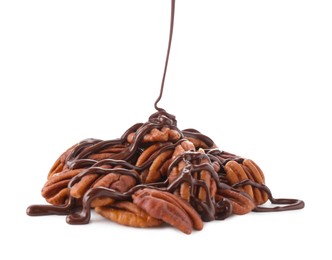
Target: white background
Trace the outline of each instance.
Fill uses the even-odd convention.
[[[255,160],[265,172],[267,183],[275,197],[293,197],[303,199],[306,203],[305,210],[279,213],[254,213],[205,224],[204,229],[189,236],[169,227],[146,230],[118,226],[94,215],[89,225],[73,226],[66,224],[64,216],[30,217],[25,215],[26,206],[37,203],[45,203],[40,193],[49,169],[58,156],[71,145],[88,137],[111,139],[119,137],[132,124],[145,121],[154,112],[153,103],[158,94],[167,46],[171,0],[73,1],[34,1],[0,0],[0,50],[1,190],[0,236],[2,241],[0,259],[16,259],[22,254],[28,259],[67,259],[71,257],[89,259],[116,259],[120,258],[168,259],[177,256],[183,259],[194,257],[225,259],[278,259],[307,257],[319,259],[331,259],[330,243],[331,239],[331,153],[332,22],[332,1],[266,1],[177,0],[173,43],[164,95],[160,105],[177,116],[179,128],[195,128],[208,135],[223,149]]]

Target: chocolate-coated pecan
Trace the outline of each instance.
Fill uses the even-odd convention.
[[[169,175],[169,180],[170,184],[174,182],[182,173],[183,169],[189,163],[193,166],[191,173],[192,178],[196,180],[205,182],[206,187],[199,186],[189,182],[183,182],[178,190],[174,192],[182,198],[189,202],[190,200],[190,196],[192,195],[196,197],[203,202],[206,202],[208,196],[214,197],[217,187],[215,179],[211,177],[211,172],[209,171],[214,171],[214,167],[208,158],[205,154],[204,150],[200,148],[197,152],[192,152],[196,150],[194,146],[190,141],[184,141],[176,147],[173,155],[173,159],[175,159],[179,156],[184,155],[185,157],[186,152],[190,152],[192,154],[201,155],[203,156],[195,156],[198,158],[187,158],[184,160],[180,160],[177,165],[173,165],[171,171]],[[212,167],[204,167],[200,170],[194,170],[196,166],[198,168],[205,165],[208,165]],[[206,193],[207,190],[209,194]]]
[[[142,183],[150,183],[162,181],[166,178],[168,167],[171,162],[171,157],[173,153],[173,149],[162,149],[169,147],[171,143],[169,142],[163,143],[159,142],[150,146],[144,150],[137,160],[136,165],[137,166],[142,168],[140,175]]]
[[[171,129],[168,127],[162,127],[161,129],[155,128],[152,129],[148,134],[144,135],[143,140],[144,143],[157,142],[167,142],[169,141],[174,142],[178,141],[181,137],[181,135],[177,130]],[[130,133],[127,138],[127,140],[129,143],[133,143],[134,142],[134,138],[136,133]]]

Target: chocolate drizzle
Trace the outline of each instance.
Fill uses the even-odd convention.
[[[161,86],[159,95],[157,99],[154,104],[155,109],[160,112],[165,111],[164,109],[158,107],[157,105],[161,99],[162,97],[166,75],[168,64],[169,56],[171,47],[173,31],[174,24],[175,8],[175,0],[170,0],[172,1],[171,6],[171,13],[170,28],[168,46],[167,52],[164,69]]]
[[[300,209],[304,207],[304,202],[296,199],[275,199],[268,187],[250,180],[246,180],[231,186],[225,179],[225,165],[232,160],[243,164],[244,158],[218,149],[212,139],[194,129],[179,130],[175,116],[168,113],[157,105],[162,96],[170,51],[173,31],[175,6],[175,0],[172,0],[170,32],[164,71],[159,95],[153,106],[158,111],[151,115],[146,123],[139,123],[132,126],[118,139],[111,140],[87,139],[74,146],[65,157],[65,168],[69,170],[82,169],[79,173],[70,179],[67,186],[69,192],[65,203],[59,206],[51,205],[33,205],[27,208],[27,214],[31,216],[52,215],[67,215],[66,221],[70,224],[87,224],[90,219],[91,204],[95,199],[107,197],[119,201],[132,201],[132,194],[141,189],[148,188],[175,193],[185,182],[190,188],[190,205],[198,211],[203,221],[224,220],[232,214],[232,202],[226,197],[221,197],[212,196],[209,188],[206,182],[194,176],[203,171],[208,172],[211,178],[215,183],[219,192],[227,190],[237,192],[250,199],[249,195],[238,189],[246,185],[250,185],[267,193],[269,201],[273,204],[284,205],[271,208],[258,206],[253,211],[262,212],[279,211]],[[73,186],[89,175],[95,175],[99,178],[111,173],[123,176],[129,176],[135,181],[135,185],[125,192],[100,186],[89,188],[80,201],[69,194]],[[189,150],[173,158],[167,169],[167,174],[157,182],[151,183],[144,183],[141,173],[150,168],[157,157],[167,151],[174,151],[178,145],[189,140],[198,140],[200,150]],[[173,130],[179,134],[177,141],[165,141],[156,152],[140,165],[136,165],[137,158],[152,144],[144,141],[144,137],[156,129],[160,131],[166,128]],[[174,180],[170,181],[172,170],[177,167],[182,161],[185,165]],[[205,196],[203,200],[198,198],[197,193],[200,188],[204,190]],[[99,153],[104,153],[106,158],[96,160],[93,156]]]
[[[254,211],[259,212],[274,212],[278,211],[295,210],[304,208],[305,203],[301,200],[295,199],[279,198],[277,199],[273,197],[271,192],[269,188],[265,185],[256,183],[250,180],[245,180],[233,186],[235,188],[237,188],[248,184],[253,186],[261,190],[265,191],[268,195],[270,202],[273,204],[286,205],[284,206],[277,206],[269,208],[270,207],[265,207],[257,206],[254,210]]]
[[[203,220],[207,221],[224,219],[231,215],[232,211],[232,207],[230,202],[227,198],[217,201],[209,195],[210,191],[205,182],[194,178],[194,173],[204,170],[209,172],[209,173],[216,183],[218,188],[222,190],[231,189],[235,190],[240,187],[248,184],[261,190],[267,192],[270,201],[274,204],[287,204],[286,206],[270,208],[258,206],[253,210],[258,212],[279,211],[300,209],[304,207],[304,201],[293,199],[275,199],[271,193],[267,186],[253,182],[249,180],[241,182],[233,186],[228,185],[224,180],[224,172],[223,167],[227,162],[232,160],[242,162],[243,158],[220,150],[217,148],[206,148],[203,153],[195,151],[189,151],[176,157],[168,167],[167,178],[160,182],[148,184],[142,184],[139,173],[150,167],[157,156],[168,150],[172,150],[182,142],[187,141],[186,137],[199,137],[212,147],[215,146],[212,140],[196,130],[189,130],[181,131],[176,127],[173,117],[169,118],[163,112],[159,112],[151,116],[148,122],[144,124],[137,124],[132,127],[119,139],[105,141],[94,139],[87,139],[78,144],[67,157],[67,166],[71,169],[86,167],[88,168],[72,178],[68,185],[69,190],[86,175],[95,174],[102,176],[112,172],[115,173],[132,176],[136,181],[136,185],[128,191],[122,193],[113,189],[102,187],[97,187],[89,189],[83,197],[82,206],[78,204],[76,199],[70,196],[66,204],[62,206],[42,205],[32,205],[27,210],[27,215],[34,216],[55,214],[62,215],[68,215],[67,220],[68,224],[85,224],[89,222],[90,218],[91,202],[95,199],[101,197],[108,197],[118,201],[125,200],[131,200],[131,196],[139,189],[148,188],[166,191],[173,193],[184,183],[188,183],[192,188],[190,192],[190,202],[195,209],[200,208],[199,212]],[[171,127],[182,133],[181,139],[174,143],[166,142],[158,152],[152,156],[140,166],[136,166],[133,162],[144,146],[143,137],[153,129],[165,127],[166,126]],[[110,158],[99,161],[87,159],[88,156],[108,147],[122,144],[126,148],[121,152]],[[178,165],[180,161],[184,161],[186,165],[181,171],[177,179],[170,184],[168,178],[173,168]],[[194,193],[194,187],[202,187],[207,195],[205,201],[200,201]],[[131,145],[126,142],[129,133],[135,130],[134,140]],[[102,166],[122,166],[123,168],[116,169],[112,168],[102,168]],[[217,163],[221,168],[218,172],[213,168],[213,163]],[[208,160],[208,163],[201,163],[193,164],[192,162],[202,161],[203,158]]]

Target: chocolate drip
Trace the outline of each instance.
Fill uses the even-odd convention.
[[[76,200],[72,197],[70,197],[66,204],[61,206],[47,205],[32,205],[28,207],[26,211],[27,215],[32,216],[54,215],[67,215],[76,210],[77,210],[76,204]]]
[[[162,81],[159,95],[157,99],[154,104],[155,109],[160,112],[167,112],[163,109],[158,107],[157,105],[162,97],[166,75],[169,57],[171,47],[173,31],[174,24],[175,6],[175,0],[172,0],[171,7],[171,14],[170,29],[168,47],[167,52],[164,69]]]
[[[296,210],[304,208],[305,204],[304,201],[296,199],[278,198],[274,198],[270,190],[266,185],[262,184],[256,183],[250,180],[245,180],[233,186],[235,188],[237,188],[248,184],[253,186],[261,190],[265,191],[268,195],[269,199],[272,204],[281,204],[286,206],[267,207],[257,206],[254,210],[254,211],[259,212],[275,212],[279,211]]]
[[[121,193],[111,189],[109,189],[102,187],[97,187],[93,189],[91,189],[84,195],[83,202],[83,207],[80,213],[73,213],[67,216],[66,221],[70,224],[85,224],[89,223],[91,213],[90,211],[91,203],[95,198],[102,197],[108,197],[114,199],[118,201],[127,200],[129,200],[131,194],[121,194]]]

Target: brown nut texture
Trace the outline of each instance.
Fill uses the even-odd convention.
[[[91,188],[98,187],[104,187],[112,189],[118,191],[122,193],[127,191],[131,188],[136,185],[137,181],[133,176],[120,173],[116,172],[122,169],[122,166],[117,166],[113,168],[108,167],[106,168],[98,167],[95,172],[93,168],[88,169],[86,172],[82,172],[82,176],[79,181],[72,186],[70,190],[70,195],[75,198],[79,199],[83,197],[86,192]],[[136,171],[132,170],[127,170],[134,175],[138,175]],[[92,204],[96,206],[100,204]]]
[[[137,158],[136,166],[143,168],[140,174],[142,184],[143,183],[150,183],[163,181],[167,176],[167,172],[169,164],[170,166],[173,150],[170,142],[163,143],[158,142],[148,147],[148,148],[143,151],[141,155]],[[169,147],[169,149],[163,149]]]
[[[139,207],[145,210],[148,214],[157,219],[163,220],[165,222],[175,227],[181,231],[187,234],[191,233],[193,228],[197,230],[201,230],[203,228],[203,224],[201,219],[197,212],[191,207],[191,205],[175,195],[165,191],[157,190],[146,188],[138,191],[133,195],[133,202]]]
[[[72,170],[66,169],[62,171],[48,176],[50,177],[49,178],[42,189],[42,195],[46,200],[49,203],[53,205],[58,206],[64,204],[67,200],[69,196],[69,190],[68,185],[71,179],[79,174],[83,169],[78,169]]]
[[[241,164],[235,161],[231,161],[227,162],[224,168],[226,173],[226,179],[230,185],[236,185],[242,182],[242,181],[249,180],[256,183],[260,184],[264,184],[265,182],[264,174],[263,173],[256,163],[249,159],[245,159]],[[237,187],[238,190],[246,192],[253,200],[257,206],[265,203],[268,199],[268,196],[266,192],[248,184],[243,186]]]
[[[117,202],[109,206],[97,207],[95,209],[96,212],[102,216],[115,222],[124,225],[134,227],[154,227],[159,226],[164,222],[160,220],[153,217],[148,214],[142,209],[133,203],[128,201],[123,201],[121,202]]]
[[[143,140],[144,143],[161,142],[167,142],[169,141],[174,142],[178,141],[181,137],[181,135],[178,130],[171,129],[168,127],[162,127],[161,129],[155,128],[152,129],[148,134],[144,135]],[[134,142],[135,132],[128,134],[127,140],[130,144]]]
[[[126,145],[119,144],[113,145],[105,145],[93,152],[89,152],[89,149],[94,145],[100,143],[100,140],[85,140],[80,143],[76,144],[65,151],[56,161],[51,168],[48,174],[48,178],[42,189],[42,196],[51,204],[57,206],[65,204],[70,196],[72,196],[77,199],[82,198],[84,194],[100,176],[97,174],[91,174],[83,177],[80,182],[72,187],[68,186],[71,180],[85,170],[90,167],[95,163],[104,159],[112,158],[126,149]],[[79,160],[84,161],[89,161],[89,165],[78,168],[73,168],[69,161],[78,156]],[[127,185],[123,180],[122,182],[123,186]],[[119,183],[115,186],[119,187]]]
[[[232,206],[232,213],[234,214],[241,215],[246,214],[252,211],[256,206],[255,204],[250,197],[248,197],[244,194],[237,190],[231,189],[219,189],[217,192],[218,195],[229,200],[231,202]]]
[[[195,147],[190,141],[186,140],[185,140],[176,146],[171,159],[172,161],[176,159],[179,156],[183,154],[187,151],[195,151]],[[174,167],[173,167],[168,177],[169,182],[171,183],[178,177],[179,173],[185,166],[185,162],[182,160]]]
[[[193,143],[196,149],[198,150],[199,148],[206,149],[216,148],[216,146],[212,140],[208,137],[204,135],[195,129],[186,129],[181,132],[183,132],[184,138]]]
[[[195,147],[189,140],[185,140],[176,146],[172,156],[172,161],[176,159],[179,156],[183,154],[187,151],[195,151]],[[180,160],[178,164],[174,166],[173,167],[170,172],[168,178],[169,183],[171,183],[176,180],[186,165],[185,161],[181,160]],[[185,182],[180,186],[179,190],[175,191],[175,194],[179,195],[180,197],[189,202],[190,200],[190,188],[189,183]]]
[[[246,172],[249,179],[250,180],[259,184],[265,184],[265,178],[263,173],[259,166],[253,161],[248,159],[245,159],[243,163],[243,167]],[[257,205],[261,205],[265,203],[268,199],[268,195],[265,191],[258,189],[260,188],[253,187],[254,197],[253,197],[256,204]]]
[[[190,198],[191,194],[198,198],[200,201],[206,202],[208,196],[214,197],[216,193],[217,187],[216,182],[211,176],[211,174],[208,170],[204,169],[203,170],[197,171],[192,172],[192,178],[196,180],[205,182],[207,188],[199,187],[187,182],[183,182],[180,187],[175,193],[185,200],[190,202]],[[195,151],[194,145],[189,141],[185,141],[176,147],[173,155],[173,159],[177,158],[178,156],[183,155],[187,152],[191,152]],[[175,181],[181,174],[186,164],[185,160],[180,160],[178,165],[174,166],[171,171],[169,175],[169,182],[171,183]],[[190,163],[195,166],[210,164],[212,169],[214,169],[213,165],[209,160],[207,156],[200,158],[202,159],[191,160]],[[193,152],[195,153],[204,155],[205,154],[204,150],[200,148],[197,152]],[[206,195],[206,189],[210,193]]]

